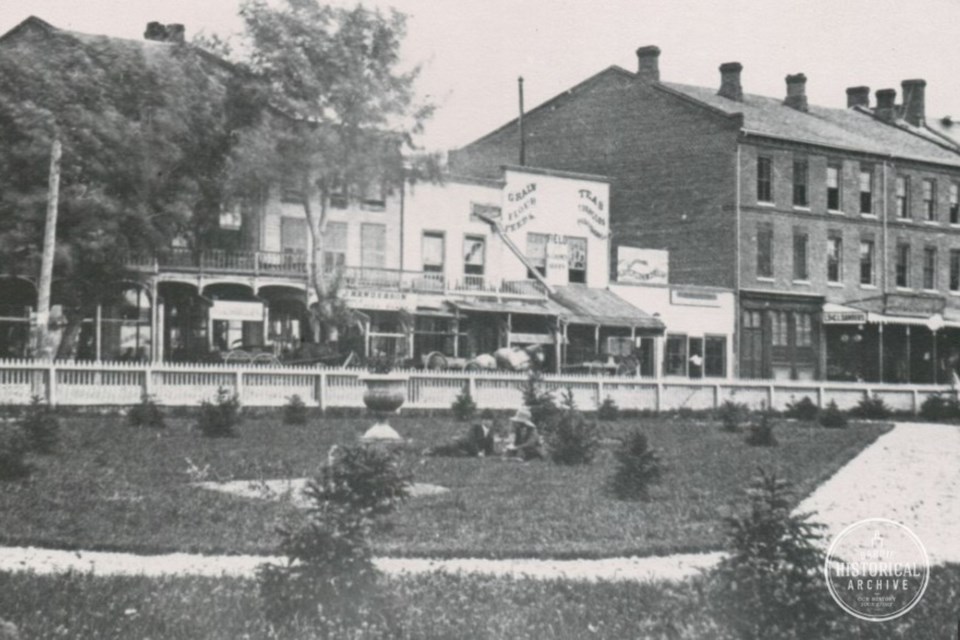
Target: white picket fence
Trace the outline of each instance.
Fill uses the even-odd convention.
[[[24,405],[37,395],[56,406],[119,406],[137,404],[145,393],[163,406],[193,406],[214,398],[221,387],[238,395],[243,406],[258,407],[283,406],[292,395],[298,395],[306,405],[323,409],[362,407],[364,370],[308,367],[242,367],[226,365],[65,362],[47,362],[27,360],[0,360],[0,404]],[[842,409],[852,408],[865,396],[881,397],[891,409],[916,412],[926,398],[935,394],[957,394],[950,386],[881,384],[848,382],[804,382],[727,379],[704,380],[558,375],[546,375],[545,388],[558,392],[570,388],[580,408],[591,411],[608,396],[622,409],[637,410],[713,409],[730,400],[757,408],[765,406],[780,410],[805,396],[821,407],[833,401]],[[447,372],[411,370],[402,372],[408,376],[406,409],[446,409],[466,386],[480,408],[513,409],[519,406],[525,374],[498,372]]]

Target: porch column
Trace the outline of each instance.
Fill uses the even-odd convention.
[[[879,364],[878,379],[881,384],[884,380],[884,346],[883,342],[884,336],[884,323],[878,323]]]
[[[911,336],[911,327],[908,323],[905,328],[906,336],[906,360],[907,364],[906,371],[906,382],[911,383],[912,373]]]
[[[600,352],[600,324],[595,325],[595,355],[599,358]]]
[[[101,361],[102,341],[102,305],[98,304],[95,310],[95,359],[98,363]]]
[[[554,332],[555,344],[555,357],[556,361],[555,368],[557,374],[562,373],[563,340],[561,329],[561,323],[559,317],[558,318]]]
[[[938,377],[939,370],[938,363],[938,331],[931,328],[933,346],[932,347],[933,384],[939,384]]]

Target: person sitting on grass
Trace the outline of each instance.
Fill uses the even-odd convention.
[[[542,443],[536,426],[533,422],[530,410],[525,406],[520,408],[510,420],[513,425],[514,435],[514,441],[513,445],[508,446],[505,455],[518,457],[521,461],[525,461],[544,458]]]
[[[442,444],[427,450],[426,455],[448,457],[482,457],[494,454],[494,434],[490,420],[481,420],[470,426],[468,433],[464,436],[452,442]]]

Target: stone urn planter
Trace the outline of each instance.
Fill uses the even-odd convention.
[[[402,438],[388,423],[388,416],[396,413],[406,400],[408,375],[392,373],[370,373],[360,377],[366,387],[363,397],[364,404],[376,420],[375,424],[361,436],[361,442],[401,442]]]

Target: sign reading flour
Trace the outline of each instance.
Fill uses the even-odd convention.
[[[902,524],[884,518],[874,518],[857,522],[840,533],[831,544],[825,561],[824,572],[830,593],[839,606],[852,615],[865,621],[882,622],[899,617],[911,610],[921,599],[929,581],[929,561],[925,548],[915,534]]]

